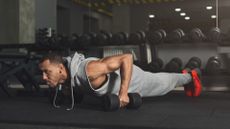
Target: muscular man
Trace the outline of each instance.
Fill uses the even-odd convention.
[[[95,58],[93,57],[89,58],[85,58],[83,55],[76,52],[72,55],[68,57],[63,57],[54,54],[50,54],[42,58],[40,62],[39,66],[43,73],[43,78],[47,83],[51,87],[56,88],[60,85],[65,84],[69,85],[63,85],[63,89],[69,87],[72,97],[74,96],[73,87],[81,87],[85,93],[93,94],[100,96],[109,93],[118,95],[120,100],[120,107],[125,107],[129,102],[128,93],[139,93],[143,97],[156,96],[160,96],[165,94],[169,92],[178,86],[185,86],[185,92],[187,96],[199,96],[201,92],[202,86],[199,77],[200,77],[198,69],[190,70],[185,70],[181,73],[152,73],[145,71],[133,64],[133,58],[131,54],[124,54],[106,57],[101,59]]]

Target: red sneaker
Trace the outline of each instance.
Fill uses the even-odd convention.
[[[186,85],[184,85],[184,89],[186,96],[190,96],[189,97],[193,96],[193,90],[191,85],[193,84],[190,83]],[[185,74],[189,73],[192,71],[188,68],[185,69],[181,71],[183,72],[181,73]]]
[[[195,97],[200,96],[202,89],[202,84],[200,79],[201,77],[201,72],[197,67],[195,70],[194,68],[191,72],[192,77],[193,81],[193,96]]]

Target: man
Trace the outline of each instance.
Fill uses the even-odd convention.
[[[125,107],[129,102],[128,93],[139,93],[143,97],[156,96],[160,96],[165,94],[171,91],[177,86],[181,86],[185,85],[185,92],[187,96],[199,96],[201,92],[202,86],[199,79],[200,73],[198,69],[190,70],[186,69],[181,73],[152,73],[144,71],[135,65],[133,63],[133,58],[131,54],[124,54],[106,57],[101,59],[95,58],[93,57],[89,58],[85,58],[83,55],[76,52],[72,55],[63,59],[60,55],[50,54],[44,57],[40,62],[39,66],[43,73],[43,78],[47,83],[50,87],[55,88],[61,90],[61,85],[66,85],[62,87],[69,90],[72,96],[72,101],[74,97],[73,87],[80,87],[86,93],[92,94],[100,96],[109,93],[118,95],[120,100],[120,107]],[[73,101],[72,104],[71,110],[73,107]]]

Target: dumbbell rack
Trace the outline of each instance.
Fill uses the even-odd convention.
[[[153,55],[154,54],[156,55],[151,57],[156,58],[158,57],[162,59],[165,63],[170,61],[173,57],[178,57],[182,59],[183,63],[183,68],[187,62],[191,57],[196,56],[202,59],[202,68],[204,68],[209,57],[211,56],[215,56],[218,54],[217,47],[218,49],[218,45],[213,43],[205,43],[201,42],[199,43],[183,43],[173,44],[168,43],[156,45],[152,45],[151,47],[153,51]]]
[[[173,57],[178,57],[182,59],[183,63],[183,68],[187,62],[191,57],[195,56],[199,57],[202,61],[202,63],[201,68],[203,72],[204,70],[209,57],[214,56],[219,56],[222,61],[223,62],[221,68],[223,72],[223,74],[219,75],[204,75],[203,78],[204,85],[209,86],[204,88],[205,90],[210,91],[230,91],[228,86],[225,84],[228,84],[228,80],[230,79],[229,72],[225,70],[229,70],[229,66],[230,62],[229,60],[230,52],[230,46],[221,46],[216,43],[210,42],[198,42],[196,43],[164,43],[156,45],[151,45],[151,47],[155,56],[151,56],[154,58],[161,58],[164,62],[165,64],[170,61]]]

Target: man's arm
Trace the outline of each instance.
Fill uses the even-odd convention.
[[[121,54],[123,55],[118,55],[114,56],[106,57],[96,61],[92,61],[88,63],[87,68],[87,75],[91,81],[107,74],[115,71],[119,69],[120,67],[121,79],[121,85],[119,93],[119,96],[121,104],[120,106],[122,107],[126,106],[129,102],[128,93],[128,89],[130,82],[132,74],[133,61],[132,54]]]

